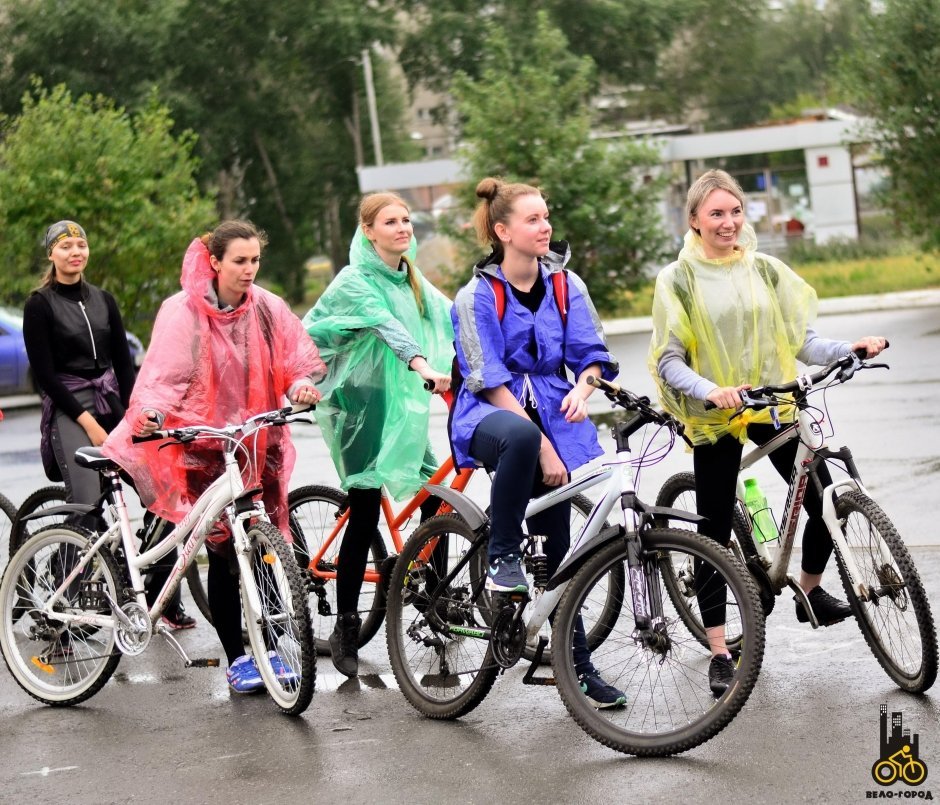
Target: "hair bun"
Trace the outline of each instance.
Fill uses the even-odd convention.
[[[497,178],[487,177],[480,181],[476,188],[476,195],[477,197],[491,201],[496,197],[503,182]]]

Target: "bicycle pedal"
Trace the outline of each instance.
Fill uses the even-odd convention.
[[[220,660],[217,658],[198,658],[190,660],[187,664],[187,667],[210,668],[215,668],[220,667]]]

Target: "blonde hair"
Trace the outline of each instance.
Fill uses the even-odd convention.
[[[382,209],[393,204],[400,205],[410,212],[410,207],[401,196],[394,192],[382,192],[370,193],[362,198],[359,207],[359,223],[362,228],[374,226],[375,221]],[[407,255],[403,255],[401,259],[405,262],[408,279],[420,314],[423,315],[425,309],[422,289],[417,271]]]
[[[473,223],[480,245],[489,246],[498,254],[502,254],[502,243],[494,230],[497,223],[507,224],[516,202],[519,197],[530,195],[544,196],[538,188],[524,183],[508,183],[497,177],[487,177],[480,181],[476,188],[476,194],[481,200],[477,206],[473,216]]]
[[[691,220],[710,194],[716,190],[723,190],[734,196],[740,203],[743,208],[745,204],[745,194],[741,187],[731,175],[721,169],[712,169],[701,175],[690,188],[687,195],[686,212],[687,223],[698,235],[700,231],[692,227]]]

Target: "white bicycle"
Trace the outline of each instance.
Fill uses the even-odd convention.
[[[261,413],[241,424],[218,427],[199,424],[157,431],[145,440],[170,440],[180,444],[210,439],[224,455],[224,472],[197,498],[190,513],[156,545],[139,554],[125,501],[118,467],[96,448],[84,447],[75,452],[78,463],[102,473],[110,489],[110,527],[99,535],[78,527],[55,524],[38,531],[12,556],[0,584],[0,651],[15,680],[31,697],[53,706],[78,704],[98,692],[112,675],[122,655],[137,656],[147,649],[154,634],[161,634],[178,653],[187,667],[218,667],[219,659],[191,659],[167,627],[161,625],[159,617],[213,528],[222,520],[230,527],[240,576],[243,614],[251,649],[268,692],[280,710],[292,716],[304,712],[314,692],[316,661],[304,582],[291,550],[266,513],[257,488],[246,488],[238,458],[242,458],[249,478],[258,461],[252,440],[262,430],[296,421],[307,406]],[[152,607],[147,606],[141,571],[182,543],[182,551]],[[279,676],[271,660],[277,655],[286,667]]]
[[[649,423],[670,429],[673,440],[678,423],[650,406],[648,400],[597,378],[590,378],[613,402],[633,415],[612,428],[618,454],[602,468],[531,501],[525,515],[533,515],[602,483],[603,493],[557,571],[549,578],[540,535],[528,535],[522,549],[534,599],[526,595],[489,593],[485,588],[489,518],[471,499],[448,487],[429,485],[425,488],[451,505],[457,513],[429,518],[414,531],[398,558],[389,584],[386,632],[391,665],[403,694],[418,711],[431,718],[452,719],[468,713],[484,699],[500,673],[518,663],[534,647],[524,684],[556,684],[569,713],[587,733],[610,748],[638,755],[667,755],[688,750],[720,732],[746,702],[760,671],[764,644],[764,620],[754,582],[733,555],[713,541],[688,531],[653,527],[654,516],[684,517],[696,523],[698,515],[648,507],[635,494],[632,466],[643,466],[650,456],[630,457],[629,438]],[[694,606],[719,607],[743,638],[733,684],[717,699],[709,687],[708,670],[711,652],[689,628],[663,587],[671,559],[680,556],[697,565],[703,577],[717,575],[728,591],[727,599],[692,602]],[[575,632],[583,627],[593,663],[605,680],[627,694],[625,707],[597,710],[582,692],[574,658]],[[552,678],[534,676],[548,641],[540,631],[552,616]]]

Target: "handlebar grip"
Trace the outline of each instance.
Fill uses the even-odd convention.
[[[435,386],[435,382],[431,380],[424,380],[423,385],[424,389],[430,392],[434,390]]]
[[[706,411],[713,410],[717,408],[716,404],[709,400],[704,400],[704,408]]]
[[[132,435],[131,439],[133,443],[140,443],[152,441],[163,440],[170,438],[169,432],[165,430],[158,430],[147,436],[142,436]]]

